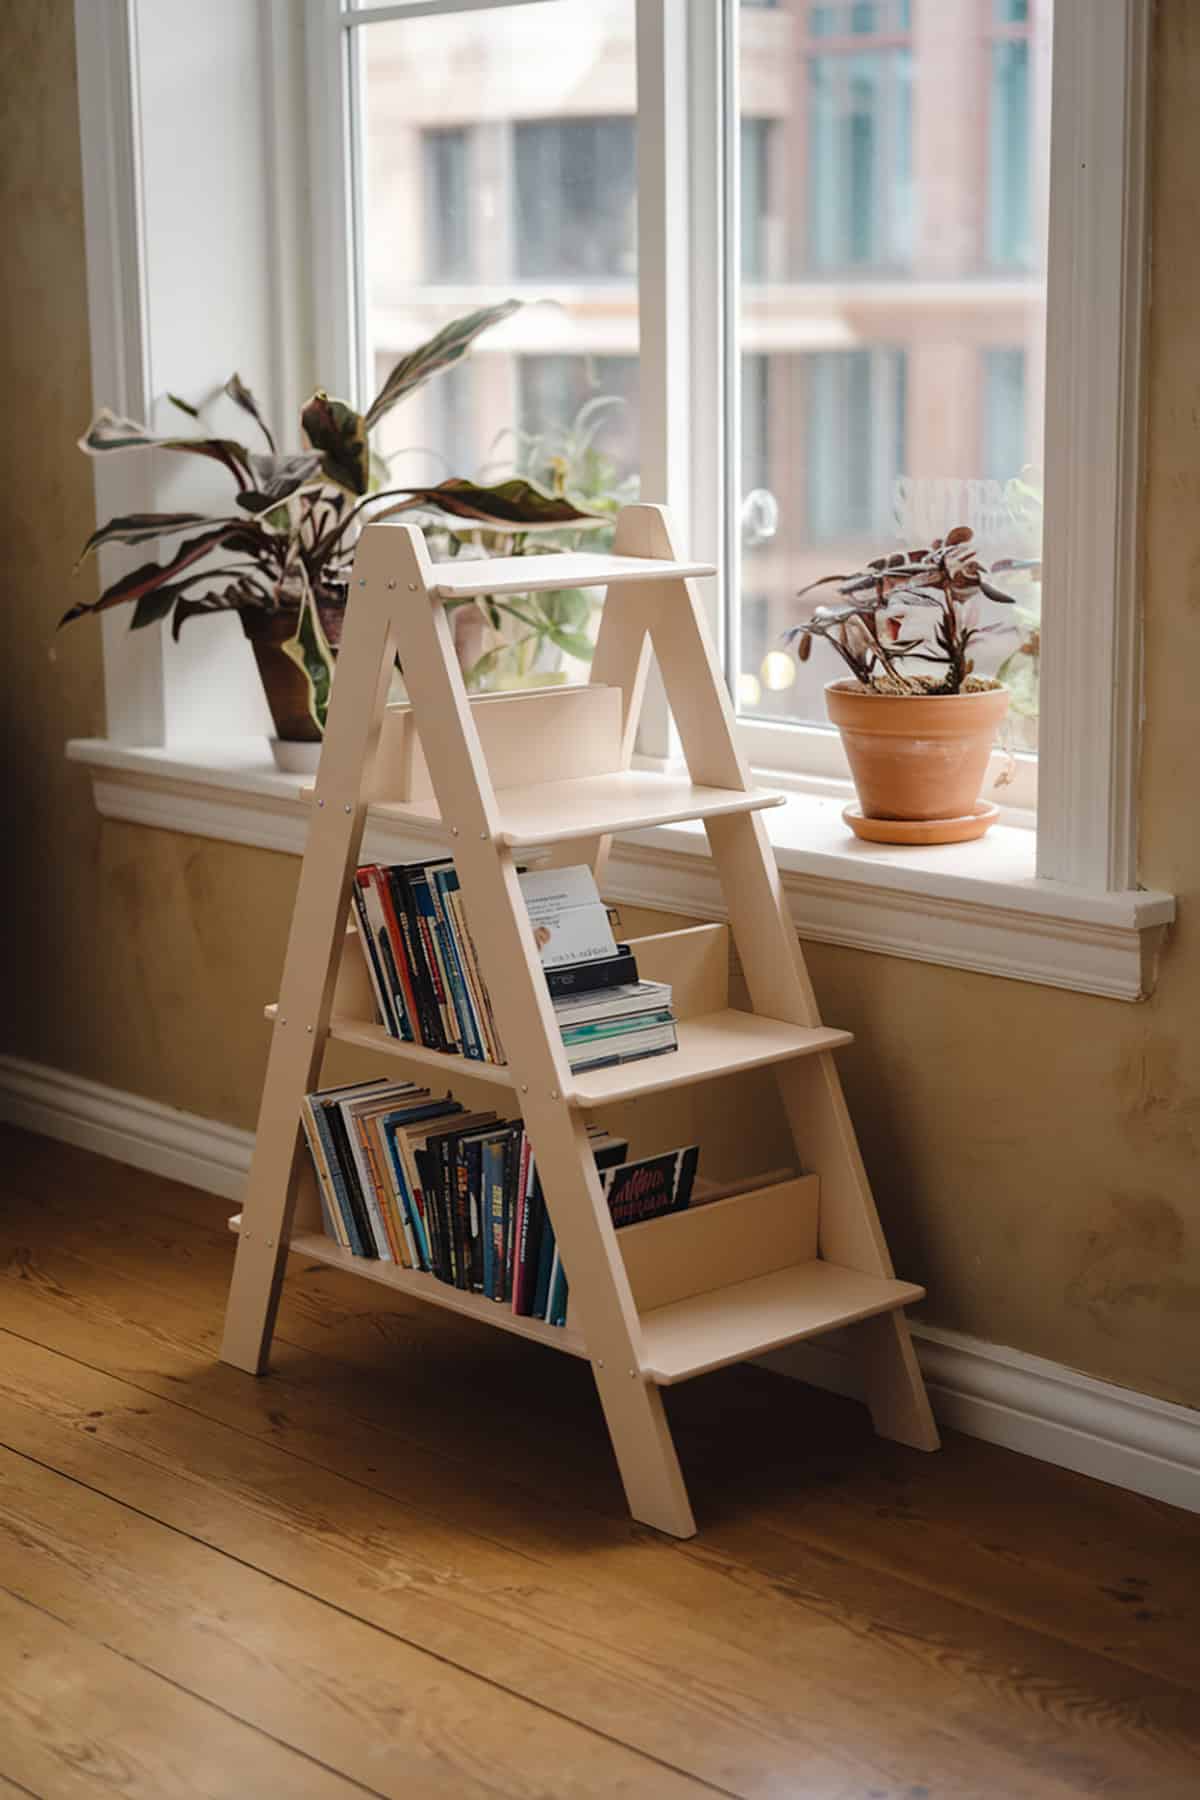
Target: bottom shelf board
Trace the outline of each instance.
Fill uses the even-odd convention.
[[[570,1328],[547,1325],[543,1320],[516,1315],[505,1305],[443,1283],[430,1274],[354,1255],[319,1232],[293,1235],[290,1245],[290,1252],[376,1282],[381,1285],[576,1356],[586,1357],[587,1353],[582,1337]]]
[[[643,1371],[659,1385],[670,1385],[731,1363],[758,1356],[793,1342],[911,1304],[924,1298],[925,1289],[911,1283],[870,1276],[820,1260],[802,1263],[643,1313]]]

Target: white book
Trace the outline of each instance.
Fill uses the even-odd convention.
[[[527,871],[518,877],[543,967],[552,968],[616,955],[616,948],[606,906],[601,899],[592,871],[586,864],[571,867]]]

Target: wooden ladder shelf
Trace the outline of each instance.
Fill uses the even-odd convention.
[[[779,797],[753,788],[737,745],[731,708],[692,579],[714,571],[676,559],[663,509],[638,504],[620,513],[613,554],[432,563],[419,530],[409,524],[371,523],[361,536],[278,1005],[239,1238],[222,1348],[223,1360],[256,1375],[265,1369],[289,1249],[590,1360],[633,1517],[681,1538],[696,1530],[659,1390],[675,1382],[837,1327],[851,1326],[876,1431],[919,1449],[936,1449],[937,1435],[902,1309],[924,1291],[895,1278],[831,1054],[849,1035],[822,1026],[761,816]],[[510,1089],[526,1123],[571,1287],[567,1328],[524,1317],[418,1271],[352,1256],[322,1233],[317,1195],[300,1127],[300,1098],[317,1085],[328,1039],[362,1045],[399,1064]],[[752,1011],[728,1007],[726,927],[709,926],[642,940],[636,949],[643,975],[673,981],[679,1018],[678,1053],[572,1075],[518,886],[514,851],[548,845],[555,863],[591,862],[601,883],[612,833],[702,817],[735,937]],[[374,1020],[362,956],[347,928],[350,889],[368,809],[443,832],[455,861],[508,1064],[468,1062],[390,1038]],[[615,1232],[585,1132],[589,1109],[736,1070],[771,1066],[805,1174]],[[537,734],[511,728],[522,696],[468,701],[442,601],[476,595],[603,585],[607,591],[589,686],[537,696]],[[657,656],[686,758],[688,776],[648,774],[629,767],[652,646]],[[409,708],[387,708],[388,684],[398,654],[411,698]]]

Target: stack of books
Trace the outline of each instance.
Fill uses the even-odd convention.
[[[363,943],[380,1019],[390,1036],[470,1060],[504,1064],[506,1060],[452,859],[425,864],[359,867],[353,889],[355,921]],[[673,1051],[678,1044],[670,984],[640,980],[635,959],[627,945],[618,945],[589,867],[525,871],[518,876],[571,1069],[590,1069]]]
[[[317,1177],[327,1234],[354,1255],[395,1263],[510,1307],[513,1312],[562,1326],[566,1320],[567,1280],[529,1140],[520,1121],[500,1119],[494,1112],[468,1112],[461,1103],[416,1085],[378,1080],[310,1093],[305,1099],[302,1120]],[[698,1152],[695,1146],[630,1163],[627,1143],[594,1124],[588,1134],[616,1226],[684,1209],[690,1204]]]

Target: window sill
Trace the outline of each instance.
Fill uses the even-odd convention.
[[[828,794],[790,793],[785,805],[763,815],[776,851],[790,913],[802,938],[1126,1000],[1139,1000],[1152,991],[1160,942],[1175,913],[1174,896],[1161,892],[1093,893],[1036,879],[1034,833],[1018,826],[998,824],[981,841],[957,846],[907,848],[866,845],[851,837],[841,819],[842,799]],[[277,772],[262,738],[144,750],[88,738],[67,744],[68,758],[91,768],[95,803],[101,816],[295,854],[303,852],[309,806],[299,795],[306,778]],[[621,838],[614,846],[605,892],[615,901],[712,920],[725,916],[720,887],[700,823],[666,826]],[[368,860],[416,859],[441,841],[431,833],[370,820],[363,846]]]

